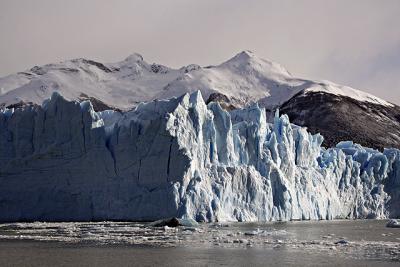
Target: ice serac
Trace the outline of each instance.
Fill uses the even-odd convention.
[[[41,220],[50,221],[107,220],[152,220],[169,217],[191,218],[200,221],[253,221],[352,218],[383,218],[400,216],[400,150],[387,149],[383,153],[348,142],[342,142],[334,148],[326,149],[321,147],[324,138],[320,135],[312,135],[304,128],[291,124],[287,116],[275,116],[274,124],[267,123],[265,110],[255,105],[245,109],[228,112],[222,109],[218,103],[205,104],[200,91],[173,99],[140,104],[135,110],[123,113],[112,111],[95,112],[90,102],[69,102],[56,93],[41,106],[28,106],[17,110],[7,109],[0,112],[0,221]]]

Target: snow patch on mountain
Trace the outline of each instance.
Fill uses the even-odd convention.
[[[306,92],[322,92],[340,96],[346,96],[352,98],[361,102],[370,102],[370,103],[393,107],[394,105],[373,95],[347,86],[343,86],[327,81],[323,81],[312,86],[306,89]]]

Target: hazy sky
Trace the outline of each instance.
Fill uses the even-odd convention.
[[[367,91],[400,105],[400,0],[338,0],[334,1],[316,0],[271,1],[235,0],[163,0],[156,1],[112,0],[0,0],[0,76],[27,69],[33,66],[73,58],[84,57],[107,62],[119,61],[135,51],[142,54],[146,61],[162,63],[174,67],[195,63],[202,65],[216,64],[226,60],[238,52],[247,49],[254,51],[258,56],[281,63],[294,75],[306,78],[330,80]]]

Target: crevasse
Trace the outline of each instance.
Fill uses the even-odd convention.
[[[328,219],[343,218],[377,218],[398,217],[400,213],[400,150],[386,149],[383,153],[348,142],[339,143],[335,148],[326,149],[321,146],[323,138],[320,134],[312,135],[304,128],[291,124],[287,116],[276,114],[273,124],[267,123],[265,110],[255,105],[245,109],[227,112],[216,103],[205,104],[200,92],[173,99],[140,104],[135,110],[121,114],[113,111],[96,113],[89,102],[80,103],[67,101],[56,93],[41,106],[33,106],[0,112],[0,221],[43,220],[48,221],[117,220],[153,220],[172,216],[190,218],[200,221],[254,221]]]

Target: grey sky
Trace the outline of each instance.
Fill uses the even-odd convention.
[[[281,63],[294,75],[306,78],[325,79],[344,84],[367,91],[400,105],[400,1],[396,0],[341,0],[334,1],[312,0],[241,1],[229,0],[161,0],[157,1],[109,0],[0,0],[0,76],[26,69],[32,66],[73,58],[84,57],[107,62],[119,61],[133,52],[139,52],[148,62],[158,62],[174,67],[195,63],[205,65],[221,63],[243,49],[253,50],[258,56]]]

